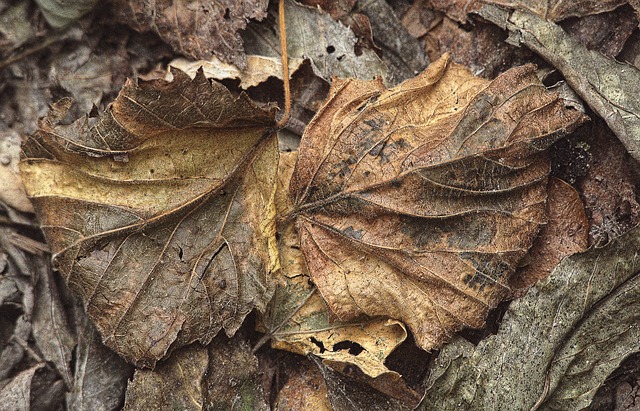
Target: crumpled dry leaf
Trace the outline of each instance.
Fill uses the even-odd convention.
[[[514,298],[520,297],[525,294],[529,287],[548,276],[559,262],[566,256],[585,251],[589,244],[589,221],[579,193],[565,182],[557,178],[551,178],[549,182],[547,208],[548,222],[541,230],[534,242],[531,249],[525,258],[526,265],[518,269],[511,278],[509,285]]]
[[[466,23],[468,14],[479,10],[483,5],[487,4],[525,11],[528,11],[548,20],[557,22],[572,17],[579,17],[611,11],[620,6],[625,4],[625,0],[427,0],[429,5],[436,10],[444,12],[451,18],[459,22]]]
[[[0,381],[0,397],[2,400],[2,408],[8,410],[50,410],[59,409],[63,401],[65,387],[64,383],[56,372],[47,366],[46,362],[38,362],[38,363],[26,369],[19,372],[13,378],[8,381]]]
[[[277,141],[273,132],[273,113],[257,108],[243,95],[236,99],[221,84],[209,82],[200,72],[193,81],[177,70],[171,83],[161,80],[137,84],[129,81],[112,107],[90,126],[90,119],[81,119],[68,126],[55,125],[70,103],[64,101],[41,125],[41,129],[24,147],[26,158],[21,164],[21,172],[48,241],[54,252],[54,263],[75,293],[82,298],[89,316],[95,323],[106,345],[140,367],[151,367],[170,350],[197,341],[207,344],[222,327],[231,336],[253,308],[264,309],[274,290],[268,275],[277,268],[275,244],[275,207],[273,203],[277,163]]]
[[[36,257],[31,260],[37,266],[38,280],[35,290],[35,298],[37,302],[34,306],[32,321],[33,327],[33,338],[39,351],[45,360],[53,364],[67,386],[71,386],[73,381],[73,372],[71,368],[72,358],[72,352],[76,345],[76,334],[69,324],[67,314],[57,286],[53,277],[51,266],[44,257]]]
[[[198,71],[201,67],[206,77],[218,80],[231,79],[236,79],[240,80],[240,87],[244,90],[258,85],[264,82],[270,77],[274,77],[283,80],[281,58],[253,55],[249,55],[245,57],[247,61],[246,67],[242,70],[233,65],[224,62],[214,57],[209,60],[190,61],[183,58],[179,58],[170,62],[169,65],[186,73],[193,79]],[[293,58],[288,61],[290,77],[303,64],[303,60]],[[170,69],[167,74],[167,80],[172,81]]]
[[[512,12],[486,5],[478,12],[481,16],[510,32],[509,41],[513,44],[526,46],[544,58],[560,71],[568,83],[600,117],[604,119],[630,153],[636,160],[640,160],[640,120],[637,115],[640,111],[640,92],[637,87],[640,82],[640,70],[628,64],[611,59],[596,51],[589,50],[568,35],[558,25],[542,19],[534,14],[516,11]]]
[[[249,19],[262,20],[267,14],[268,0],[224,0],[213,2],[199,0],[186,2],[165,0],[155,1],[116,0],[114,4],[121,22],[127,24],[137,31],[153,31],[174,48],[179,53],[195,59],[208,59],[215,55],[224,61],[234,64],[242,69],[246,63],[241,37],[238,32],[246,28]]]
[[[327,385],[328,396],[331,404],[334,410],[345,411],[407,411],[415,408],[403,405],[401,401],[389,397],[374,389],[369,385],[354,379],[334,370],[330,367],[325,365],[319,360],[313,357]]]
[[[439,347],[453,332],[465,326],[482,327],[486,313],[509,293],[508,280],[545,219],[546,184],[549,166],[544,149],[584,120],[583,114],[566,109],[561,101],[535,78],[533,65],[510,70],[491,82],[472,76],[465,68],[450,62],[446,55],[420,75],[386,91],[380,81],[334,80],[329,100],[305,130],[290,187],[300,244],[312,279],[336,316],[345,322],[363,315],[389,317],[403,321],[411,329],[419,346],[426,350]]]
[[[387,70],[384,64],[372,50],[364,49],[360,55],[356,55],[355,48],[357,40],[352,30],[335,21],[327,14],[320,10],[302,5],[290,0],[285,0],[285,13],[287,32],[287,50],[290,58],[296,58],[309,59],[316,75],[329,82],[332,77],[351,77],[363,79],[372,79],[379,76],[386,77]],[[280,54],[278,37],[279,30],[278,26],[263,25],[252,25],[243,35],[246,47],[247,54],[278,57]]]
[[[638,22],[632,10],[629,6],[623,6],[616,9],[610,12],[591,15],[576,19],[570,19],[562,24],[564,30],[574,37],[582,44],[590,50],[596,50],[611,58],[615,58],[622,49],[626,42],[637,27]]]
[[[564,410],[580,410],[588,407],[594,394],[608,376],[629,355],[640,350],[640,262],[637,251],[640,247],[640,228],[635,228],[607,246],[563,259],[548,279],[533,287],[525,297],[511,303],[497,334],[483,341],[476,347],[460,338],[442,348],[428,383],[429,389],[420,410],[476,410],[481,409],[512,410],[516,403],[519,409]]]
[[[400,374],[387,368],[384,362],[391,352],[407,338],[406,328],[400,322],[383,318],[364,318],[350,322],[332,321],[326,304],[310,282],[293,221],[289,220],[278,226],[279,239],[278,244],[282,267],[279,273],[279,284],[267,311],[261,318],[259,330],[266,333],[271,339],[271,347],[305,355],[313,355],[322,359],[324,363],[337,370],[345,369],[350,365],[356,365],[366,376],[376,379],[379,388],[416,405],[420,397],[402,381]],[[276,206],[279,215],[285,215],[291,211],[291,204],[289,196],[289,182],[297,157],[297,152],[280,153],[278,184],[276,195]]]

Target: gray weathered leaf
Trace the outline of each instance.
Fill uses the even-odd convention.
[[[71,385],[72,377],[71,363],[72,359],[72,351],[76,344],[76,337],[67,320],[67,314],[64,309],[58,288],[54,280],[50,264],[42,257],[33,258],[33,263],[41,267],[37,270],[39,274],[38,283],[35,289],[35,296],[37,303],[34,307],[32,322],[33,326],[33,337],[37,346],[46,361],[53,363],[67,385]]]
[[[311,62],[315,74],[329,81],[333,76],[345,78],[350,77],[362,79],[372,79],[376,77],[385,77],[386,73],[385,65],[372,50],[363,50],[362,54],[357,56],[354,48],[357,41],[355,34],[349,28],[334,20],[327,14],[317,9],[301,5],[293,1],[285,1],[285,11],[287,28],[288,54],[290,58],[308,58]],[[261,25],[254,26],[244,34],[246,53],[267,56],[275,56],[279,55],[278,27]]]
[[[588,407],[597,389],[611,372],[629,355],[640,350],[640,280],[639,271],[640,228],[635,228],[606,247],[592,250],[563,260],[547,280],[532,288],[524,298],[513,303],[507,312],[497,334],[483,341],[476,347],[460,338],[442,349],[428,383],[429,389],[421,408],[425,410],[478,409],[512,410],[516,403],[519,409],[578,410]]]
[[[54,28],[59,29],[70,25],[92,9],[97,2],[97,0],[35,0],[42,11],[48,23]]]
[[[78,344],[76,348],[76,359],[73,380],[70,390],[66,395],[66,401],[69,409],[77,411],[108,411],[121,409],[123,403],[125,390],[129,379],[133,373],[133,367],[127,363],[114,352],[103,345],[97,331],[81,307],[77,307],[75,314],[77,321]]]

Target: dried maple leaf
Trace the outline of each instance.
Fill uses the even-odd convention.
[[[546,185],[549,169],[545,148],[585,119],[582,114],[565,108],[562,101],[539,82],[531,65],[511,69],[491,82],[476,77],[444,56],[420,75],[386,91],[380,81],[335,80],[328,100],[305,131],[290,186],[300,244],[312,279],[334,313],[343,321],[363,315],[397,318],[409,325],[422,349],[438,348],[452,332],[464,326],[481,327],[487,311],[509,293],[508,278],[528,249],[545,218]]]
[[[183,72],[174,71],[174,82],[159,80],[137,85],[129,81],[111,107],[90,128],[88,119],[81,119],[68,126],[54,125],[65,113],[54,111],[24,148],[27,159],[21,163],[21,172],[48,241],[54,252],[53,261],[73,291],[82,298],[89,316],[95,323],[107,345],[138,366],[152,366],[171,349],[195,341],[206,343],[222,328],[231,336],[253,308],[264,309],[273,292],[268,275],[276,268],[274,195],[277,164],[277,141],[273,132],[274,115],[253,105],[245,95],[235,98],[221,84],[209,82],[200,71],[193,81]]]

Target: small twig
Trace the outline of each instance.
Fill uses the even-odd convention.
[[[288,58],[287,49],[286,29],[284,5],[284,0],[279,0],[279,21],[280,35],[281,57],[283,76],[285,107],[283,116],[276,123],[277,128],[284,128],[289,120],[291,112],[291,98],[289,78]]]

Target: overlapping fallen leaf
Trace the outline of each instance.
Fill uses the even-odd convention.
[[[525,66],[507,71],[491,83],[475,77],[445,56],[430,66],[424,73],[387,91],[379,81],[334,80],[330,97],[304,133],[290,187],[300,244],[311,276],[333,313],[343,321],[364,315],[397,318],[409,326],[419,346],[427,350],[439,347],[451,334],[464,326],[482,327],[486,313],[509,293],[508,280],[545,220],[546,187],[549,165],[544,149],[584,120],[583,115],[567,108],[536,79],[533,66]]]
[[[625,358],[640,350],[640,262],[637,251],[640,247],[640,228],[636,228],[603,248],[595,249],[564,259],[546,280],[533,287],[525,297],[512,303],[497,334],[486,339],[476,347],[460,338],[444,347],[428,380],[429,389],[420,409],[467,410],[491,409],[511,411],[516,403],[520,409],[561,410],[580,410],[588,407],[597,389]]]
[[[268,309],[261,319],[258,329],[266,334],[271,340],[271,347],[305,355],[313,355],[322,359],[323,363],[337,370],[343,370],[352,365],[356,365],[377,389],[415,406],[419,403],[420,396],[403,382],[400,374],[387,368],[384,363],[387,358],[407,337],[407,331],[401,322],[384,318],[364,318],[349,322],[334,321],[326,304],[310,280],[293,220],[282,221],[278,226],[278,248],[282,267],[277,276],[278,285]],[[281,153],[278,177],[278,189],[276,193],[276,207],[279,215],[286,215],[293,210],[289,195],[289,182],[297,157],[297,152]]]
[[[152,366],[172,349],[197,340],[206,344],[222,328],[231,336],[253,308],[264,309],[274,290],[268,275],[276,268],[274,194],[277,163],[277,142],[273,132],[273,113],[256,107],[244,96],[235,99],[222,85],[210,83],[201,72],[192,80],[176,70],[174,82],[157,81],[139,84],[128,83],[112,107],[91,126],[87,117],[67,126],[55,125],[58,116],[64,116],[64,107],[42,123],[40,132],[24,146],[27,159],[21,164],[22,175],[54,254],[54,262],[73,291],[82,298],[87,311],[108,346],[138,366]]]
[[[634,86],[640,82],[640,70],[633,66],[613,60],[596,51],[588,49],[566,34],[561,27],[532,13],[499,9],[494,6],[486,5],[478,13],[495,24],[508,30],[511,34],[509,40],[513,44],[526,46],[553,64],[563,75],[568,83],[607,124],[625,146],[627,150],[636,160],[640,160],[640,122],[637,114],[640,110],[640,100]]]

